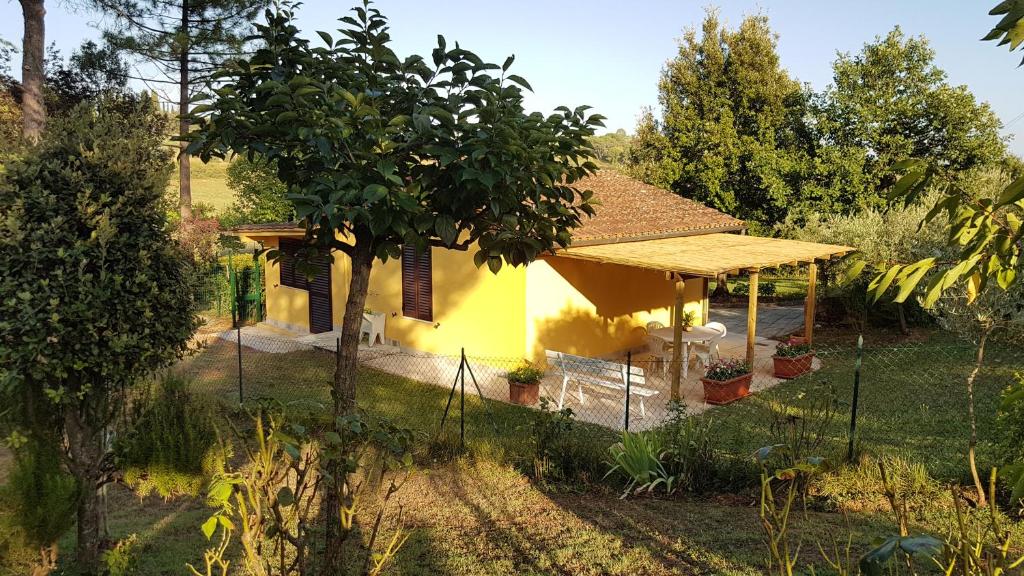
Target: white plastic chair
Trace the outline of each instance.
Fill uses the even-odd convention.
[[[671,345],[663,339],[651,334],[654,330],[665,328],[663,324],[657,321],[652,321],[647,323],[646,327],[647,331],[647,342],[648,350],[652,357],[657,358],[660,362],[664,372],[667,368],[672,359],[672,352]]]
[[[719,342],[727,335],[727,329],[725,325],[719,322],[709,322],[704,327],[718,332],[719,334],[711,338],[705,343],[695,343],[693,346],[693,357],[706,369],[712,361],[720,357],[719,350]]]

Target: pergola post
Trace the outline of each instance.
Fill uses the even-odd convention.
[[[805,299],[804,337],[808,345],[813,343],[813,333],[815,318],[816,298],[817,265],[814,261],[810,261],[808,268],[808,284],[806,300]]]
[[[682,360],[683,309],[685,304],[685,278],[679,274],[674,274],[675,302],[673,312],[673,342],[671,372],[671,399],[678,402],[681,398],[680,387]]]
[[[747,316],[747,330],[746,353],[745,360],[753,368],[755,350],[758,297],[759,269],[755,269],[757,268],[748,270],[749,278],[748,313]]]

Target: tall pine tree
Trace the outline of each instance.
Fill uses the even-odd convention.
[[[190,99],[205,83],[223,60],[244,55],[245,38],[251,31],[251,24],[267,4],[268,0],[89,0],[92,5],[112,17],[104,34],[109,43],[133,54],[153,72],[141,79],[148,84],[170,86],[176,89],[179,112],[179,134],[183,136],[191,130],[187,114]],[[190,174],[190,160],[182,142],[179,155],[180,215],[186,220],[192,218]]]

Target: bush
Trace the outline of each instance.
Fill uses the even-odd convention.
[[[1003,393],[999,408],[997,420],[999,459],[1005,464],[1011,464],[1024,463],[1024,373],[1016,373],[1015,378],[1016,382],[1010,385]]]
[[[675,478],[676,485],[681,489],[697,493],[741,490],[756,484],[757,470],[746,454],[741,458],[715,450],[714,419],[687,416],[685,404],[670,402],[667,421],[658,430],[663,446],[661,458],[666,471]]]
[[[19,541],[24,547],[37,551],[34,557],[43,561],[44,567],[53,567],[56,560],[56,543],[74,524],[78,491],[76,479],[62,469],[60,455],[54,447],[55,443],[30,441],[15,449],[14,466],[5,485],[0,490],[0,508],[8,512],[2,519],[5,525],[3,532],[7,532],[13,540]]]
[[[142,497],[154,492],[164,498],[183,495],[198,496],[210,477],[222,468],[224,455],[210,411],[188,392],[188,382],[174,375],[166,375],[133,408],[130,417],[131,429],[116,442],[115,451],[119,468],[123,471],[125,483]]]
[[[137,534],[133,534],[128,537],[116,543],[114,547],[104,552],[101,558],[105,573],[105,576],[133,576],[138,573],[139,555],[138,545],[139,545]]]
[[[600,471],[604,461],[604,451],[607,444],[602,444],[604,434],[597,434],[575,421],[573,411],[569,408],[553,410],[551,401],[547,398],[540,398],[540,410],[532,411],[532,420],[529,426],[529,441],[532,451],[532,465],[534,477],[540,481],[570,482],[575,481],[586,482]]]

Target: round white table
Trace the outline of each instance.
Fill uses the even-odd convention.
[[[698,342],[707,342],[721,334],[719,331],[703,326],[693,326],[690,331],[683,330],[681,338],[683,349],[682,378],[686,379],[688,372],[688,367],[690,359],[690,344]],[[674,342],[674,327],[665,327],[648,332],[649,336],[660,339],[672,346]]]

